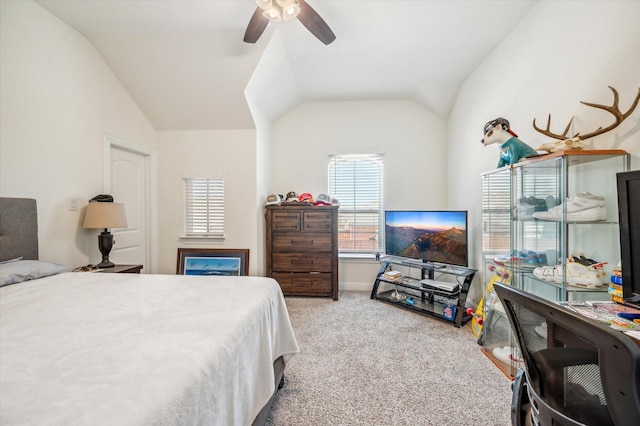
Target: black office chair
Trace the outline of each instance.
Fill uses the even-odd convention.
[[[628,336],[605,325],[597,323],[555,303],[518,289],[497,283],[493,286],[502,302],[523,355],[526,370],[519,370],[513,385],[511,416],[513,425],[640,425],[640,346]]]

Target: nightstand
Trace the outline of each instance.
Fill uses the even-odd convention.
[[[131,273],[140,274],[141,269],[143,269],[143,265],[116,265],[110,268],[105,268],[99,272],[103,273]]]

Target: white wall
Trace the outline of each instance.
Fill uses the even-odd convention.
[[[328,154],[365,153],[384,153],[384,187],[385,209],[446,209],[447,190],[446,175],[446,122],[412,101],[400,100],[382,101],[306,103],[299,106],[274,124],[272,139],[271,192],[285,194],[290,191],[311,193],[315,195],[328,192]],[[379,265],[376,261],[344,260],[339,261],[339,290],[371,289]]]
[[[36,198],[38,203],[40,258],[73,267],[100,260],[96,230],[81,229],[84,207],[90,198],[104,191],[103,170],[104,166],[103,135],[108,134],[154,150],[157,145],[156,132],[88,40],[32,1],[1,1],[0,6],[0,185],[0,196]],[[78,198],[80,211],[68,211],[70,198]]]
[[[160,195],[158,210],[159,220],[159,262],[158,273],[173,275],[176,271],[178,247],[195,248],[229,248],[250,250],[249,275],[257,275],[258,251],[256,209],[256,130],[229,130],[227,131],[203,131],[159,132],[159,166],[160,174],[158,180]],[[180,238],[184,232],[184,191],[183,174],[214,173],[221,173],[225,179],[225,240],[189,240]]]
[[[256,275],[263,276],[265,272],[266,264],[265,258],[266,224],[264,206],[271,182],[271,124],[261,112],[254,109],[249,101],[253,118],[256,123],[256,152],[255,159],[256,189],[255,193],[256,197],[254,206],[255,210],[256,228],[256,248],[254,258],[257,262],[255,271]]]
[[[255,208],[257,227],[257,247],[256,251],[257,267],[257,275],[264,275],[266,264],[265,254],[266,226],[264,207],[271,185],[271,163],[272,117],[279,112],[274,110],[271,100],[277,97],[282,100],[283,96],[290,97],[295,96],[298,92],[295,86],[296,81],[289,65],[280,35],[277,31],[271,38],[245,90],[245,95],[256,129],[256,193]],[[278,80],[278,84],[272,83]],[[289,100],[294,103],[293,99]]]
[[[481,241],[481,173],[495,168],[498,160],[497,146],[481,147],[482,127],[487,121],[500,116],[507,118],[522,140],[535,148],[551,139],[536,132],[531,123],[535,117],[539,126],[546,124],[547,113],[552,115],[552,129],[561,133],[571,117],[577,116],[571,132],[589,132],[614,121],[610,114],[582,105],[579,100],[611,105],[613,97],[607,86],[614,86],[620,92],[620,106],[625,112],[637,94],[640,86],[640,2],[612,1],[593,2],[557,1],[551,2],[543,1],[538,3],[521,23],[464,82],[448,122],[449,135],[447,147],[449,194],[448,207],[454,209],[467,209],[474,212],[471,216],[472,263],[480,269]],[[624,149],[632,154],[632,169],[640,168],[640,107],[621,126],[590,141],[593,149]]]

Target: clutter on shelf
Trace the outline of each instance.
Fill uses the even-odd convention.
[[[300,203],[304,203],[311,204],[315,206],[339,206],[340,204],[339,199],[324,193],[319,193],[315,199],[311,193],[306,192],[299,195],[294,191],[289,191],[285,196],[275,193],[268,195],[265,205],[292,205]]]

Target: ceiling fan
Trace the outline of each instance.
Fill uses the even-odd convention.
[[[324,20],[320,16],[305,0],[255,0],[258,5],[249,23],[244,36],[244,42],[251,43],[255,43],[263,33],[269,21],[277,22],[283,20],[291,20],[296,18],[317,38],[326,45],[334,41],[336,37]]]

